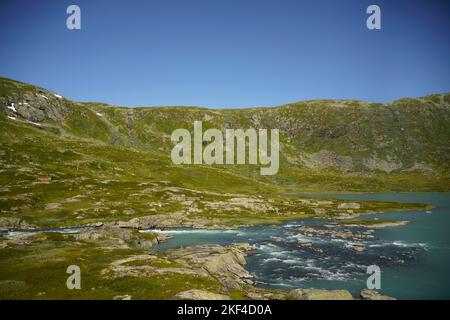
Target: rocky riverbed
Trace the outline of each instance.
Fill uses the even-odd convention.
[[[149,279],[164,279],[169,286],[172,279],[185,278],[203,282],[216,284],[208,288],[200,287],[177,292],[172,291],[167,298],[195,300],[202,299],[282,299],[314,300],[321,299],[346,300],[355,298],[347,290],[329,290],[309,289],[277,290],[265,289],[255,286],[253,276],[246,268],[247,257],[255,251],[255,246],[248,243],[238,243],[226,246],[220,245],[198,245],[181,247],[167,250],[163,253],[152,250],[155,246],[170,239],[169,235],[159,232],[141,232],[137,229],[118,223],[93,225],[76,233],[32,232],[14,233],[3,237],[1,243],[3,248],[9,250],[14,247],[53,246],[63,242],[66,248],[73,246],[80,247],[87,245],[93,250],[99,249],[105,252],[114,252],[132,250],[131,254],[122,255],[110,254],[116,258],[105,264],[100,268],[97,277],[106,283],[113,283],[127,279],[135,279],[132,281],[145,281]],[[134,296],[131,292],[124,295],[113,295],[114,299],[130,299],[141,298]],[[366,294],[363,298],[380,298],[375,295]],[[0,286],[8,284],[0,280]],[[41,295],[48,295],[45,291]],[[191,280],[191,285],[196,283]]]
[[[281,290],[261,287],[259,281],[247,268],[247,260],[261,248],[261,243],[231,243],[227,245],[217,244],[186,245],[164,250],[157,250],[172,238],[171,232],[160,231],[168,228],[189,226],[191,230],[219,232],[215,227],[225,232],[239,232],[236,225],[232,227],[223,224],[218,219],[213,225],[211,219],[191,218],[185,213],[176,213],[172,215],[156,215],[144,216],[123,220],[104,222],[93,222],[81,227],[57,229],[40,229],[19,218],[0,218],[0,229],[8,230],[0,240],[0,248],[11,251],[44,246],[51,247],[50,252],[70,250],[80,247],[87,247],[94,251],[99,250],[106,254],[110,253],[110,258],[105,257],[99,265],[94,282],[100,281],[107,288],[109,283],[118,283],[125,281],[144,283],[151,281],[169,289],[155,292],[133,294],[132,288],[125,294],[115,294],[109,298],[119,299],[157,298],[160,294],[163,298],[184,299],[290,299],[308,300],[325,299],[344,300],[357,298],[370,299],[391,299],[375,292],[365,292],[358,296],[353,296],[348,290],[330,290],[307,288],[294,288]],[[345,241],[347,248],[359,254],[366,250],[365,242],[373,240],[376,228],[392,227],[406,225],[404,221],[362,223],[356,220],[349,220],[357,215],[354,210],[360,210],[360,203],[342,202],[337,205],[338,210],[343,210],[338,217],[327,217],[324,206],[336,205],[331,201],[314,200],[307,203],[313,205],[316,213],[324,216],[320,225],[303,225],[297,228],[297,236],[309,239],[295,244],[295,250],[303,250],[318,258],[331,253],[329,247],[317,244],[314,239],[324,239]],[[387,255],[384,260],[394,263],[404,260]],[[98,258],[87,254],[82,260],[90,261]],[[243,205],[243,200],[235,199],[233,203]],[[180,281],[184,281],[186,290],[179,286]],[[10,284],[0,280],[0,287]],[[62,261],[60,256],[55,258]]]

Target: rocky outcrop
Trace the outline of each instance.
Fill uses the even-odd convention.
[[[403,226],[408,224],[410,222],[408,221],[382,221],[365,224],[358,221],[353,221],[355,222],[348,222],[341,224],[341,225],[349,227],[358,227],[374,229]]]
[[[46,204],[44,209],[48,211],[59,209],[61,206],[61,204],[59,203],[50,203]]]
[[[204,202],[205,207],[211,210],[236,211],[249,210],[254,213],[258,213],[275,212],[276,208],[271,205],[270,201],[264,199],[252,197],[247,197],[242,196],[238,197],[233,197],[219,201],[208,201]]]
[[[372,290],[362,290],[360,294],[361,298],[365,300],[396,300],[396,298],[388,296],[382,295],[376,291]]]
[[[180,274],[204,277],[212,277],[219,281],[225,290],[235,289],[240,290],[252,284],[252,277],[244,267],[246,263],[245,258],[249,251],[253,250],[253,247],[248,244],[237,244],[226,247],[216,245],[194,246],[168,250],[166,251],[164,256],[148,255],[137,255],[114,261],[110,266],[102,271],[102,274],[109,277],[148,277],[156,275],[171,274]]]
[[[59,122],[63,121],[68,113],[71,112],[68,101],[58,95],[41,88],[35,88],[34,90],[19,92],[11,94],[9,97],[0,97],[0,106],[6,106],[4,110],[7,116],[21,119],[29,121],[33,123],[40,123],[49,120]]]
[[[306,249],[314,253],[323,253],[323,249],[315,247],[312,242],[303,242],[298,244],[300,248]]]
[[[211,245],[195,246],[169,250],[166,253],[168,257],[182,263],[190,265],[194,268],[204,270],[210,275],[217,279],[226,289],[241,289],[247,285],[252,284],[251,275],[244,267],[246,263],[245,258],[249,251],[253,250],[252,246],[248,244],[237,244],[227,247],[216,245]]]
[[[168,215],[150,215],[132,219],[128,221],[119,221],[112,223],[108,225],[117,226],[121,228],[140,229],[158,229],[170,227],[179,227],[183,226],[183,221],[185,218],[185,214],[181,212]]]
[[[349,291],[345,290],[331,290],[309,289],[294,289],[289,292],[289,296],[295,299],[300,300],[353,300],[353,297]]]
[[[229,296],[221,294],[213,293],[208,291],[196,289],[192,289],[190,290],[184,291],[177,294],[173,297],[174,299],[179,300],[231,300]]]
[[[337,208],[340,209],[360,209],[361,207],[362,206],[358,203],[340,203]]]
[[[327,150],[320,150],[319,152],[310,154],[306,153],[300,152],[299,157],[300,162],[308,169],[324,169],[332,167],[345,172],[353,170],[353,162],[352,157],[348,156],[343,156],[339,155],[335,152]]]
[[[8,230],[27,229],[31,229],[35,227],[34,225],[28,223],[22,219],[18,218],[10,217],[0,217],[0,230]]]
[[[344,229],[325,228],[313,227],[309,227],[303,226],[299,228],[300,234],[310,237],[326,237],[334,239],[339,239],[356,241],[370,239],[374,238],[374,230],[359,231],[355,231]]]
[[[102,270],[102,274],[107,277],[113,278],[132,277],[150,277],[158,275],[173,274],[191,275],[192,276],[208,277],[208,273],[206,271],[193,269],[188,265],[182,265],[174,262],[163,257],[157,257],[159,256],[148,254],[150,255],[135,255],[112,262],[108,268]]]
[[[3,237],[0,237],[0,249],[5,248],[9,246],[25,246],[30,244],[37,240],[39,240],[39,234],[34,233],[30,232],[19,232],[15,234]]]
[[[403,166],[402,162],[399,160],[390,159],[390,157],[389,156],[387,160],[377,158],[376,156],[372,156],[374,157],[364,159],[363,164],[368,168],[371,170],[377,170],[389,173],[393,172],[393,171],[401,169]]]
[[[357,252],[362,252],[366,250],[366,246],[364,244],[358,243],[352,243],[347,245],[347,248],[351,249]]]
[[[171,236],[163,234],[142,234],[136,230],[125,228],[121,228],[117,226],[106,225],[88,230],[75,235],[76,240],[93,240],[111,247],[124,248],[131,246],[138,247],[142,249],[149,249],[161,242],[166,240]]]
[[[245,295],[245,297],[251,300],[285,300],[289,298],[286,292],[284,291],[273,291],[256,288],[252,287],[254,288],[248,288],[248,292]]]

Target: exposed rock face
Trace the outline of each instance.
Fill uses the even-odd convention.
[[[245,210],[249,210],[255,213],[273,212],[276,210],[270,203],[270,202],[264,199],[249,197],[240,196],[221,201],[209,201],[205,202],[205,206],[209,209],[214,210],[238,211]]]
[[[289,292],[290,296],[298,300],[353,300],[353,297],[349,291],[345,290],[331,290],[309,289],[294,289]]]
[[[50,203],[46,205],[45,206],[45,210],[53,210],[58,209],[62,206],[61,205],[60,203]]]
[[[342,229],[336,229],[338,230],[327,228],[321,228],[301,226],[299,229],[300,234],[310,237],[316,237],[314,236],[324,237],[328,237],[334,239],[355,240],[353,241],[369,239],[373,238],[373,230],[368,230],[361,232],[354,232],[350,230]]]
[[[118,278],[125,277],[149,277],[157,275],[172,274],[180,274],[205,277],[209,276],[205,270],[196,270],[187,265],[173,265],[169,260],[153,255],[135,255],[112,262],[110,266],[102,271],[102,274],[108,277]],[[169,265],[166,267],[162,267],[157,263],[162,263]]]
[[[79,240],[88,240],[103,241],[105,245],[116,247],[127,247],[131,245],[144,249],[149,249],[160,242],[166,240],[167,236],[163,234],[155,234],[154,237],[149,237],[143,234],[141,234],[136,230],[117,227],[117,226],[106,225],[99,227],[75,235],[75,238]]]
[[[353,161],[351,157],[347,156],[341,156],[336,153],[332,151],[326,150],[320,150],[319,152],[310,154],[304,153],[300,153],[300,160],[306,168],[311,169],[324,169],[332,167],[344,172],[353,170]]]
[[[372,225],[369,227],[374,228],[379,228],[394,227],[403,226],[408,224],[410,222],[408,221],[396,221],[392,222],[381,222],[377,224]]]
[[[208,291],[195,289],[191,289],[193,290],[184,291],[179,293],[174,296],[174,299],[181,300],[231,300],[230,297],[225,295],[213,293]]]
[[[348,245],[348,248],[352,249],[357,252],[362,252],[366,250],[366,247],[362,244],[354,243],[356,244],[352,244]]]
[[[358,203],[340,203],[337,208],[340,209],[360,209],[361,205]]]
[[[246,254],[254,248],[248,244],[236,244],[228,247],[224,247],[217,245],[195,246],[169,250],[165,252],[165,257],[160,257],[153,255],[144,255],[132,256],[115,261],[107,268],[102,271],[105,276],[116,277],[141,277],[168,274],[182,274],[203,277],[212,277],[218,280],[222,285],[224,290],[235,289],[242,289],[252,284],[251,275],[244,269]]]
[[[288,297],[286,292],[279,291],[277,292],[270,291],[266,291],[262,289],[253,288],[249,288],[247,294],[246,292],[245,297],[251,300],[286,300]]]
[[[179,227],[183,225],[183,221],[185,218],[185,214],[181,213],[176,213],[169,215],[153,215],[136,218],[132,219],[128,221],[119,221],[112,224],[116,225],[121,228],[144,229],[154,229],[170,227]]]
[[[206,270],[208,274],[214,277],[227,289],[240,289],[246,285],[252,284],[250,273],[243,267],[246,263],[245,258],[248,252],[254,248],[248,244],[236,244],[228,247],[224,247],[216,245],[195,246],[177,249],[169,250],[166,253],[168,257],[202,270]]]
[[[187,213],[190,209],[188,209],[184,212],[176,212],[165,215],[150,215],[132,219],[128,221],[119,221],[108,223],[108,225],[122,228],[126,228],[142,230],[161,229],[179,227],[183,227],[201,229],[231,229],[231,227],[224,223],[223,219],[206,218],[198,217],[193,218],[189,217]],[[205,202],[205,204],[209,209],[209,205],[213,204],[218,206],[215,210],[234,210],[239,211],[241,207],[235,206],[237,207],[226,206],[232,202],[224,201],[211,202]],[[261,204],[257,212],[266,212],[268,207]],[[243,223],[239,225],[234,225],[234,227],[244,227],[252,225]],[[248,198],[250,204],[254,205],[251,198]],[[256,200],[255,203],[259,203]],[[244,205],[241,202],[240,205]]]
[[[366,300],[396,300],[396,298],[388,296],[382,295],[376,291],[372,290],[362,290],[360,294],[361,298],[365,299]]]
[[[305,242],[303,243],[299,243],[299,245],[300,247],[308,250],[315,253],[323,253],[323,249],[314,247],[313,243],[311,242]]]
[[[17,218],[9,217],[0,217],[0,230],[7,230],[26,229],[30,229],[34,227],[34,226],[21,219]]]
[[[39,237],[36,233],[27,232],[23,232],[25,233],[19,233],[13,236],[7,237],[0,237],[0,248],[5,248],[9,246],[10,245],[17,246],[21,246],[28,245],[36,240],[36,238],[40,238]]]
[[[38,88],[34,91],[29,91],[25,92],[21,95],[14,95],[7,97],[0,97],[0,104],[12,107],[5,109],[7,115],[13,117],[18,117],[34,123],[39,123],[48,120],[60,122],[65,119],[65,115],[70,111],[67,100],[60,98],[56,95],[44,89]]]
[[[372,170],[379,170],[388,173],[401,169],[403,166],[402,162],[398,160],[396,161],[395,161],[391,159],[384,160],[382,159],[378,159],[377,157],[374,157],[370,158],[364,159],[364,165],[368,168]]]

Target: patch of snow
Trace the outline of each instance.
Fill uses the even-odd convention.
[[[55,97],[59,99],[62,99],[64,97],[60,96],[62,95],[54,94]]]
[[[14,103],[12,103],[11,106],[7,106],[7,108],[11,110],[16,113],[17,113],[17,111],[14,106]]]
[[[9,116],[7,117],[12,120],[17,120],[17,118]]]
[[[28,121],[29,123],[37,126],[43,126],[41,124],[30,121]]]
[[[38,96],[42,97],[48,100],[48,96],[47,98],[46,96],[42,94],[38,94]]]
[[[103,116],[103,114],[97,112],[95,113],[99,116]]]

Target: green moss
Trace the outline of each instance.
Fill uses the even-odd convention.
[[[233,300],[247,300],[246,294],[248,294],[244,291],[233,290],[228,293],[229,297]]]
[[[124,265],[129,266],[150,266],[158,268],[179,268],[183,267],[183,265],[170,260],[165,258],[153,258],[151,259],[138,259],[134,260],[124,263]]]
[[[134,230],[132,231],[134,236],[139,238],[142,239],[147,240],[151,240],[156,239],[158,235],[155,233],[150,233],[144,232],[146,233],[140,232],[138,230]]]
[[[0,78],[0,97],[3,96],[9,96],[17,94],[22,94],[28,91],[34,91],[40,88],[28,84],[13,80],[1,77]]]

